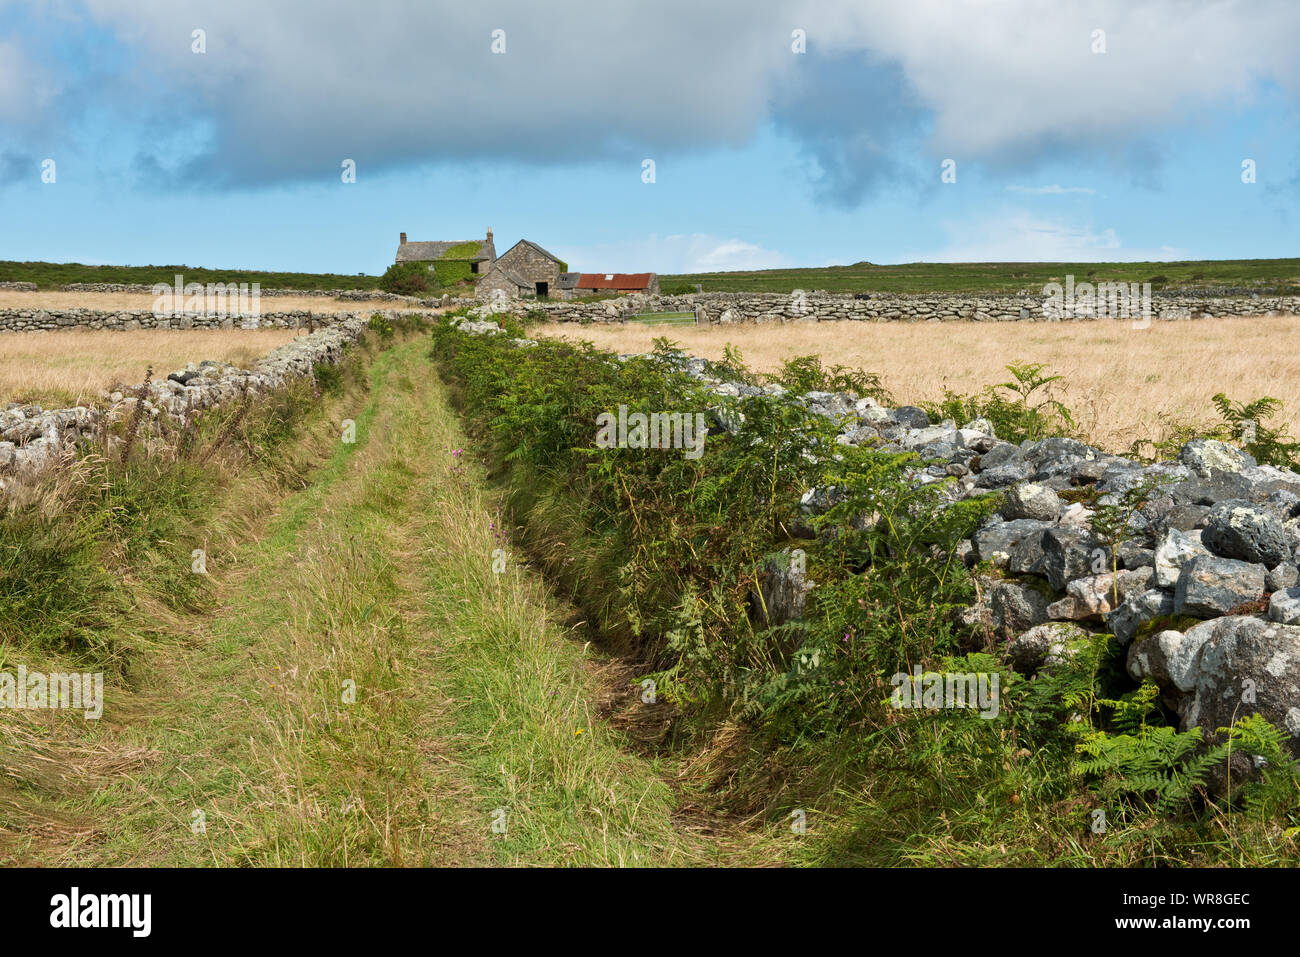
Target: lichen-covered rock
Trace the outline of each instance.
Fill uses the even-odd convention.
[[[998,442],[980,455],[978,468],[982,470],[996,468],[1000,466],[1022,462],[1025,456],[1017,445],[1007,442]]]
[[[1216,555],[1272,567],[1289,558],[1292,550],[1280,520],[1268,511],[1243,500],[1228,500],[1216,504],[1210,511],[1202,537],[1202,543]]]
[[[923,409],[913,406],[902,406],[895,409],[890,413],[889,418],[895,423],[904,427],[914,429],[921,429],[931,426],[929,416]]]
[[[1000,511],[1005,519],[1030,519],[1050,522],[1056,520],[1062,505],[1061,499],[1053,489],[1033,483],[1023,483],[1009,488]]]
[[[1152,568],[1134,570],[1122,570],[1117,573],[1108,573],[1077,579],[1069,583],[1066,588],[1066,597],[1048,606],[1048,616],[1054,620],[1085,621],[1099,619],[1116,608],[1131,595],[1144,592],[1153,580]]]
[[[1266,589],[1271,592],[1275,592],[1295,586],[1300,583],[1300,569],[1293,562],[1284,562],[1269,571],[1266,580]]]
[[[1181,698],[1180,723],[1183,730],[1201,729],[1208,741],[1220,741],[1217,728],[1228,727],[1247,715],[1258,714],[1290,735],[1289,748],[1293,756],[1300,756],[1300,627],[1267,622],[1251,616],[1233,616],[1206,623],[1210,630],[1191,667],[1190,692]],[[1221,794],[1228,790],[1222,766],[1211,780],[1211,792]],[[1248,766],[1233,769],[1238,780]]]
[[[1175,591],[1175,613],[1195,615],[1206,618],[1221,616],[1247,603],[1259,600],[1264,594],[1266,569],[1263,565],[1208,555],[1198,555],[1190,560],[1182,569]]]
[[[1185,565],[1198,555],[1208,554],[1208,550],[1196,539],[1176,529],[1170,528],[1156,546],[1154,562],[1156,587],[1171,589],[1175,587]]]
[[[1109,566],[1109,552],[1098,544],[1088,530],[1054,526],[1043,533],[1042,544],[1045,558],[1044,565],[1046,576],[1056,591],[1063,592],[1070,581],[1094,574],[1094,563],[1099,563],[1099,570]]]
[[[1195,687],[1201,647],[1210,636],[1218,619],[1197,624],[1184,632],[1169,629],[1144,637],[1132,643],[1127,656],[1127,669],[1130,676],[1139,681],[1149,677],[1156,682],[1176,706],[1179,692],[1191,692]]]
[[[1268,611],[1268,616],[1270,620],[1281,624],[1292,625],[1300,624],[1300,587],[1290,587],[1271,594]]]
[[[1167,492],[1176,504],[1183,505],[1212,506],[1218,502],[1230,499],[1243,499],[1250,500],[1257,492],[1248,477],[1240,473],[1221,471],[1212,471],[1207,477],[1194,472],[1188,479],[1171,487]]]
[[[1257,465],[1255,459],[1244,452],[1225,443],[1214,439],[1197,439],[1184,444],[1179,454],[1179,461],[1200,475],[1207,476],[1213,471],[1240,473],[1245,467]]]
[[[1008,637],[1049,620],[1047,597],[1031,586],[1011,581],[995,582],[988,593],[993,625],[998,634]]]
[[[1163,589],[1149,589],[1131,595],[1116,609],[1104,617],[1105,622],[1121,645],[1130,643],[1142,625],[1157,618],[1172,614],[1174,610],[1175,602],[1173,594]]]
[[[1135,570],[1143,568],[1153,569],[1155,561],[1155,550],[1130,540],[1119,543],[1115,548],[1116,558],[1120,567],[1129,570]]]
[[[1076,626],[1059,622],[1040,624],[1021,633],[1008,642],[1007,653],[1016,669],[1023,673],[1031,673],[1045,667],[1061,664],[1076,652],[1080,644],[1087,641],[1089,637],[1087,632]]]
[[[763,564],[763,574],[760,592],[761,602],[758,595],[754,596],[755,618],[764,626],[775,626],[803,616],[807,596],[814,584],[809,580],[803,561],[788,552],[778,556],[770,556]]]
[[[996,565],[1005,564],[1015,547],[1024,540],[1039,537],[1052,526],[1048,522],[1026,519],[1019,519],[1011,521],[997,522],[988,524],[979,529],[972,538],[976,560],[982,562],[990,562]]]

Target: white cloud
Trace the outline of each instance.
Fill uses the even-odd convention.
[[[1087,225],[1043,218],[1023,210],[1011,210],[998,214],[942,223],[948,239],[940,248],[902,257],[901,261],[950,262],[1065,262],[1164,261],[1188,258],[1186,251],[1167,246],[1152,249],[1126,248],[1115,229],[1107,228],[1098,231]]]
[[[1205,108],[1233,107],[1252,100],[1261,82],[1271,79],[1294,97],[1300,92],[1300,60],[1294,56],[1294,38],[1300,31],[1300,5],[1288,0],[1098,0],[1088,3],[1045,3],[1041,0],[954,3],[949,0],[911,0],[907,3],[805,0],[810,43],[839,53],[866,50],[898,62],[915,94],[933,111],[932,149],[939,156],[1022,158],[1036,150],[1061,145],[1094,149],[1118,147]],[[1092,33],[1105,30],[1106,53],[1092,53]]]
[[[250,183],[316,178],[354,157],[361,175],[427,163],[488,158],[543,164],[596,159],[632,162],[678,151],[748,143],[781,103],[788,114],[815,113],[816,102],[782,100],[823,67],[860,108],[839,110],[819,123],[791,127],[828,168],[856,170],[873,186],[872,169],[897,167],[914,128],[931,156],[1022,166],[1053,150],[1120,153],[1178,123],[1247,105],[1272,84],[1294,99],[1300,94],[1300,59],[1294,55],[1300,8],[1293,0],[1096,0],[1092,2],[907,0],[661,0],[653,6],[566,0],[369,6],[346,0],[193,0],[83,0],[81,5],[45,4],[29,15],[60,19],[83,8],[126,47],[105,59],[115,65],[110,78],[63,69],[42,77],[41,62],[61,62],[60,50],[34,49],[21,58],[12,39],[0,52],[0,120],[22,90],[35,90],[28,113],[60,94],[120,130],[134,123],[142,154],[158,162],[157,130],[193,139],[188,162],[173,161],[183,178]],[[189,34],[198,25],[207,30],[207,53],[192,54]],[[791,53],[791,29],[807,30],[808,54]],[[491,32],[506,30],[506,54],[491,53]],[[1093,30],[1105,29],[1107,53],[1091,53]],[[76,48],[75,24],[60,24],[70,36],[68,51]]]
[[[560,246],[555,251],[574,271],[591,272],[636,272],[651,271],[664,274],[775,268],[789,264],[782,254],[739,239],[700,234],[681,234],[662,236],[652,235],[638,239],[586,246]]]
[[[186,174],[203,172],[218,180],[257,181],[320,175],[355,157],[360,177],[387,167],[484,157],[546,163],[611,157],[627,160],[639,175],[641,160],[660,151],[745,142],[764,113],[771,85],[790,64],[787,27],[776,27],[763,15],[787,0],[661,0],[652,7],[615,3],[535,2],[360,4],[347,0],[267,3],[263,0],[85,0],[87,8],[134,52],[136,82],[141,90],[153,85],[180,119],[211,119],[215,135]],[[191,53],[190,33],[197,25],[206,29],[206,54]],[[504,31],[504,53],[493,53],[493,32]]]
[[[0,121],[29,124],[36,120],[49,107],[52,96],[52,82],[48,71],[30,58],[18,43],[10,39],[0,39]]]

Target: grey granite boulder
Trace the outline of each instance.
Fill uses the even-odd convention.
[[[1058,592],[1064,591],[1070,581],[1098,573],[1109,567],[1110,561],[1108,551],[1100,546],[1088,530],[1054,526],[1043,533],[1042,544],[1045,557],[1044,567],[1047,578]]]
[[[1016,669],[1023,673],[1031,673],[1043,667],[1062,663],[1074,653],[1080,644],[1086,642],[1089,637],[1087,632],[1076,626],[1059,622],[1052,622],[1039,625],[1021,633],[1008,642],[1007,653]]]
[[[1300,587],[1290,587],[1273,593],[1270,598],[1268,616],[1270,620],[1281,624],[1292,625],[1300,624]]]
[[[1104,617],[1105,622],[1121,645],[1126,644],[1133,640],[1139,628],[1144,624],[1157,618],[1173,614],[1175,602],[1174,597],[1170,592],[1160,589],[1148,589],[1148,590],[1130,595],[1119,607]]]
[[[1202,537],[1202,543],[1216,555],[1272,567],[1288,559],[1292,550],[1281,521],[1267,510],[1242,500],[1228,500],[1216,504],[1210,511]]]
[[[1001,510],[1003,517],[1009,520],[1018,519],[1032,519],[1040,521],[1055,521],[1063,504],[1055,491],[1045,486],[1031,483],[1023,483],[1012,487],[1006,494]]]
[[[1266,570],[1263,565],[1208,555],[1197,555],[1183,567],[1175,591],[1175,613],[1210,618],[1224,615],[1242,605],[1263,598]]]

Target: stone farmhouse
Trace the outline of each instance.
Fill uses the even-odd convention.
[[[492,231],[488,227],[485,240],[408,242],[406,232],[399,233],[399,245],[395,259],[395,263],[416,262],[427,263],[432,268],[444,267],[450,270],[460,270],[471,276],[485,275],[497,260]]]
[[[650,273],[626,274],[583,274],[568,271],[568,264],[532,241],[522,239],[500,256],[496,255],[492,231],[489,227],[484,240],[408,242],[406,233],[401,233],[395,263],[414,262],[425,263],[438,274],[439,282],[446,286],[459,279],[467,279],[475,283],[476,295],[482,298],[503,295],[511,299],[527,297],[565,299],[598,294],[635,292],[657,294],[659,290],[657,275]]]

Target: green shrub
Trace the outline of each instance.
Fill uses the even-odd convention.
[[[1176,458],[1183,445],[1195,439],[1213,439],[1238,444],[1259,463],[1300,471],[1300,442],[1290,435],[1285,423],[1275,426],[1267,424],[1284,408],[1281,400],[1266,396],[1247,403],[1233,402],[1223,393],[1217,393],[1211,400],[1221,420],[1211,427],[1165,418],[1166,437],[1160,440],[1148,439],[1134,440],[1129,453],[1147,461]]]
[[[1222,430],[1228,440],[1243,444],[1244,449],[1260,463],[1294,469],[1300,461],[1300,443],[1290,436],[1285,424],[1272,428],[1265,424],[1283,409],[1282,400],[1266,396],[1247,403],[1234,403],[1223,393],[1217,393],[1212,401],[1222,420]]]
[[[1013,380],[989,387],[978,395],[963,395],[947,390],[941,403],[921,403],[934,421],[952,419],[959,425],[977,418],[985,418],[992,424],[998,437],[1011,442],[1042,439],[1051,436],[1071,435],[1075,430],[1075,423],[1069,408],[1051,396],[1050,384],[1063,378],[1059,375],[1044,375],[1044,364],[1016,362],[1007,366]]]
[[[505,489],[512,524],[535,559],[582,608],[586,619],[678,715],[678,734],[706,736],[724,718],[742,738],[719,778],[745,813],[835,804],[818,863],[1037,863],[1156,862],[1188,854],[1188,829],[1199,829],[1195,852],[1236,859],[1236,838],[1197,796],[1213,755],[1169,725],[1145,688],[1134,691],[1122,650],[1110,634],[1079,642],[1063,663],[1026,680],[1006,666],[999,646],[957,614],[975,598],[976,585],[956,548],[997,506],[992,496],[948,504],[943,483],[912,487],[916,456],[834,444],[836,427],[787,395],[721,399],[681,372],[683,355],[669,339],[657,339],[650,354],[624,361],[591,345],[548,340],[521,351],[499,337],[468,336],[443,323],[434,328],[432,354],[464,414],[474,446]],[[718,410],[731,429],[710,431],[700,459],[686,459],[679,451],[595,448],[596,417],[622,405],[632,412]],[[997,676],[1001,717],[988,721],[970,710],[902,711],[889,705],[891,676],[915,667]],[[1040,437],[1070,418],[1067,410],[1042,392],[1055,378],[1034,365],[1017,364],[1011,381],[970,402],[970,413],[996,416],[1001,434]],[[1294,816],[1296,789],[1277,737],[1255,721],[1239,722],[1231,740],[1280,764],[1250,793],[1268,824]],[[769,625],[762,598],[764,580],[788,566],[797,547],[814,587],[800,618]],[[778,376],[795,390],[875,385],[811,357],[797,357]],[[1141,828],[1086,844],[1090,808],[1113,806],[1115,822]],[[831,486],[839,495],[827,512],[812,519],[800,507],[804,491]],[[1098,514],[1102,533],[1126,523],[1141,492]],[[730,347],[710,371],[740,380],[749,374],[739,352]]]
[[[380,278],[380,288],[387,292],[400,295],[421,296],[431,291],[432,284],[431,277],[427,264],[414,262],[392,264]]]
[[[802,355],[783,361],[781,372],[768,376],[769,381],[777,383],[796,393],[818,391],[855,393],[858,397],[872,397],[884,404],[892,404],[892,398],[884,388],[877,374],[855,369],[839,364],[824,369],[819,355]]]

